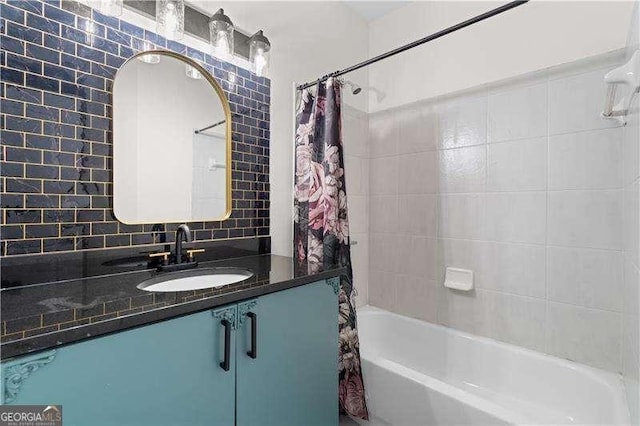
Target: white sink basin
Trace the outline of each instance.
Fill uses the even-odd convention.
[[[173,292],[195,290],[210,288],[215,288],[243,281],[252,277],[253,273],[247,270],[232,268],[211,268],[209,269],[195,270],[177,273],[169,273],[165,275],[160,275],[144,282],[138,285],[137,288],[151,292]]]

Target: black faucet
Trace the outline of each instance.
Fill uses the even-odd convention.
[[[182,224],[176,229],[175,244],[175,263],[178,264],[182,263],[182,244],[183,238],[188,243],[192,242],[192,238],[190,230],[186,224]]]

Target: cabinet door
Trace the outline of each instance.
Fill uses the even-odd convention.
[[[231,332],[231,364],[228,372],[221,368],[224,339],[224,327],[220,324],[226,314],[233,322],[236,310],[235,306],[215,311],[206,311],[71,345],[44,354],[51,354],[51,360],[36,354],[3,363],[4,403],[19,404],[61,404],[63,408],[63,423],[68,426],[214,425],[233,425],[235,393],[234,332]],[[12,376],[20,385],[16,389]],[[28,366],[38,366],[35,370]]]
[[[238,305],[237,376],[237,426],[314,426],[338,425],[338,383],[337,379],[338,337],[338,314],[337,297],[331,287],[323,281],[268,295]],[[255,320],[255,338],[257,346],[252,348],[252,319]]]

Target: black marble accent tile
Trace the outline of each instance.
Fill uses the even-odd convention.
[[[59,208],[60,204],[58,195],[44,194],[26,194],[26,208]]]
[[[29,178],[39,179],[37,178],[46,179],[59,179],[59,168],[55,166],[38,165],[26,164],[26,177]]]
[[[21,163],[1,162],[0,165],[0,171],[1,176],[6,177],[25,177],[25,164]]]
[[[66,67],[80,71],[85,72],[90,72],[91,68],[90,61],[79,58],[75,56],[68,55],[63,53],[60,59],[60,64]]]
[[[89,61],[93,61],[101,63],[105,63],[105,52],[95,49],[79,44],[78,43],[76,51],[77,56],[81,58]]]
[[[16,84],[23,85],[25,80],[25,72],[8,68],[2,68],[0,74],[0,79],[4,82]]]
[[[44,104],[48,106],[69,110],[73,110],[75,107],[75,101],[73,98],[56,94],[50,93],[44,93]]]
[[[41,60],[45,62],[56,64],[60,63],[60,52],[55,50],[43,47],[29,43],[27,43],[25,47],[25,52],[28,57],[30,57]]]
[[[25,15],[24,11],[14,7],[6,3],[2,3],[0,6],[0,15],[4,19],[15,22],[19,24],[25,24]]]
[[[126,22],[122,20],[120,20],[119,27],[120,30],[126,34],[140,39],[144,38],[144,30],[141,28],[135,25]],[[115,41],[117,40],[112,40]]]
[[[13,116],[6,116],[5,121],[5,129],[17,131],[22,132],[41,133],[42,129],[42,122],[38,120],[31,119]]]
[[[24,115],[25,108],[25,104],[22,102],[3,99],[2,102],[2,113],[11,115],[20,116]]]
[[[0,138],[2,139],[2,144],[6,146],[24,146],[24,135],[23,133],[8,131],[3,130],[0,134]]]
[[[3,225],[0,230],[0,234],[3,240],[20,239],[24,239],[24,225]]]
[[[65,95],[84,98],[85,99],[89,99],[91,93],[90,89],[84,86],[79,85],[66,82],[61,82],[60,88],[60,92]]]
[[[95,37],[93,44],[93,48],[116,55],[120,54],[119,53],[119,46],[115,42],[111,41],[101,38]],[[105,60],[101,60],[103,61],[98,62],[105,62]]]
[[[79,72],[76,81],[77,84],[94,88],[101,90],[105,90],[105,78],[101,77],[90,74],[84,73]]]
[[[67,26],[62,26],[61,30],[61,34],[62,38],[69,41],[73,43],[83,43],[85,44],[90,42],[90,35],[85,32],[79,30],[75,28]],[[74,52],[66,52],[71,54],[75,54],[75,49]]]
[[[76,162],[76,166],[84,168],[96,168],[100,169],[104,168],[105,164],[105,158],[100,156],[86,155],[78,155]]]
[[[106,209],[111,207],[110,197],[104,196],[92,196],[92,201],[91,208],[101,208]]]
[[[15,255],[28,254],[39,253],[42,251],[41,240],[17,240],[13,241],[6,241],[6,255]]]
[[[6,57],[6,62],[7,66],[16,69],[27,71],[38,74],[42,72],[43,67],[40,61],[22,56],[16,55],[9,52]]]
[[[46,135],[68,137],[73,137],[75,132],[74,126],[67,125],[59,123],[45,121],[43,124],[43,133]]]
[[[60,142],[60,150],[65,152],[82,153],[90,153],[91,149],[90,144],[86,142],[76,139],[62,138]]]
[[[94,249],[103,248],[105,247],[104,240],[104,236],[95,236],[89,237],[83,236],[85,237],[80,237],[76,238],[76,250]]]
[[[45,77],[33,74],[26,74],[26,84],[30,87],[38,89],[43,90],[54,92],[60,91],[60,81]]]
[[[105,241],[106,247],[118,247],[127,246],[131,245],[131,240],[129,235],[105,235]]]
[[[25,225],[25,232],[26,238],[36,238],[53,237],[57,237],[59,232],[58,225],[54,224],[48,224],[42,225],[39,224],[35,225]]]
[[[90,197],[86,195],[62,195],[61,198],[61,208],[89,208],[91,203]]]
[[[92,235],[117,234],[118,230],[118,222],[107,222],[99,223],[92,223]]]
[[[48,64],[44,64],[44,75],[51,78],[58,80],[63,80],[69,82],[75,82],[75,71],[67,68],[47,63]]]
[[[10,161],[25,163],[42,163],[42,152],[38,150],[12,147],[6,147],[5,151],[6,159]]]
[[[60,116],[60,121],[65,124],[76,126],[87,126],[91,119],[87,114],[75,112],[74,111],[62,110]]]
[[[66,11],[53,7],[49,5],[45,4],[44,7],[44,16],[54,21],[62,23],[68,25],[75,25],[75,15]]]
[[[43,252],[65,251],[74,250],[75,243],[73,238],[54,238],[50,239],[43,239]]]
[[[50,19],[44,18],[44,17],[32,14],[27,14],[26,21],[27,26],[31,28],[36,29],[48,33],[58,35],[60,31],[60,24]]]
[[[60,225],[60,236],[79,236],[90,235],[90,223],[67,223]]]
[[[43,223],[60,223],[73,222],[75,214],[74,210],[51,209],[43,210]]]
[[[44,186],[43,188],[45,193],[52,194],[70,194],[74,193],[75,184],[71,181],[44,181]]]
[[[8,22],[6,26],[6,34],[17,39],[22,40],[29,42],[38,44],[42,44],[42,32],[13,22]]]
[[[20,40],[2,35],[0,38],[0,43],[4,51],[13,52],[19,54],[24,54],[25,50],[25,43]]]
[[[26,116],[30,118],[53,121],[58,121],[60,116],[60,109],[39,105],[30,104],[26,104]]]
[[[100,222],[105,221],[104,210],[100,209],[80,209],[76,211],[76,222]]]
[[[28,210],[10,209],[5,210],[6,220],[6,224],[29,223],[40,223],[42,218],[42,214],[40,210]]]
[[[21,194],[13,194],[7,193],[0,196],[0,206],[3,208],[21,208],[25,207],[24,202],[24,196]]]
[[[6,191],[9,192],[29,193],[32,192],[42,192],[42,181],[33,179],[6,178]]]
[[[45,164],[67,166],[75,166],[75,155],[73,154],[65,153],[61,152],[43,151],[43,161]]]

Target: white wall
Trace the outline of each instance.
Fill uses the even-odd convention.
[[[273,254],[292,256],[292,202],[293,102],[293,82],[302,83],[350,65],[367,57],[368,30],[367,23],[341,2],[262,2],[230,1],[216,2],[202,1],[193,3],[203,10],[213,13],[221,6],[238,28],[253,32],[261,28],[272,43],[270,74],[271,84],[271,123],[270,178],[271,194],[270,222]],[[362,110],[366,108],[366,97],[344,96],[345,102]],[[359,84],[366,84],[368,70],[348,76]]]
[[[369,112],[377,111],[519,75],[606,52],[624,47],[633,4],[631,1],[554,1],[536,0],[510,11],[369,67],[370,85],[386,95],[382,101],[371,95]],[[496,7],[507,2],[467,1],[430,1],[412,3],[370,23],[369,48],[373,56],[432,33]]]

